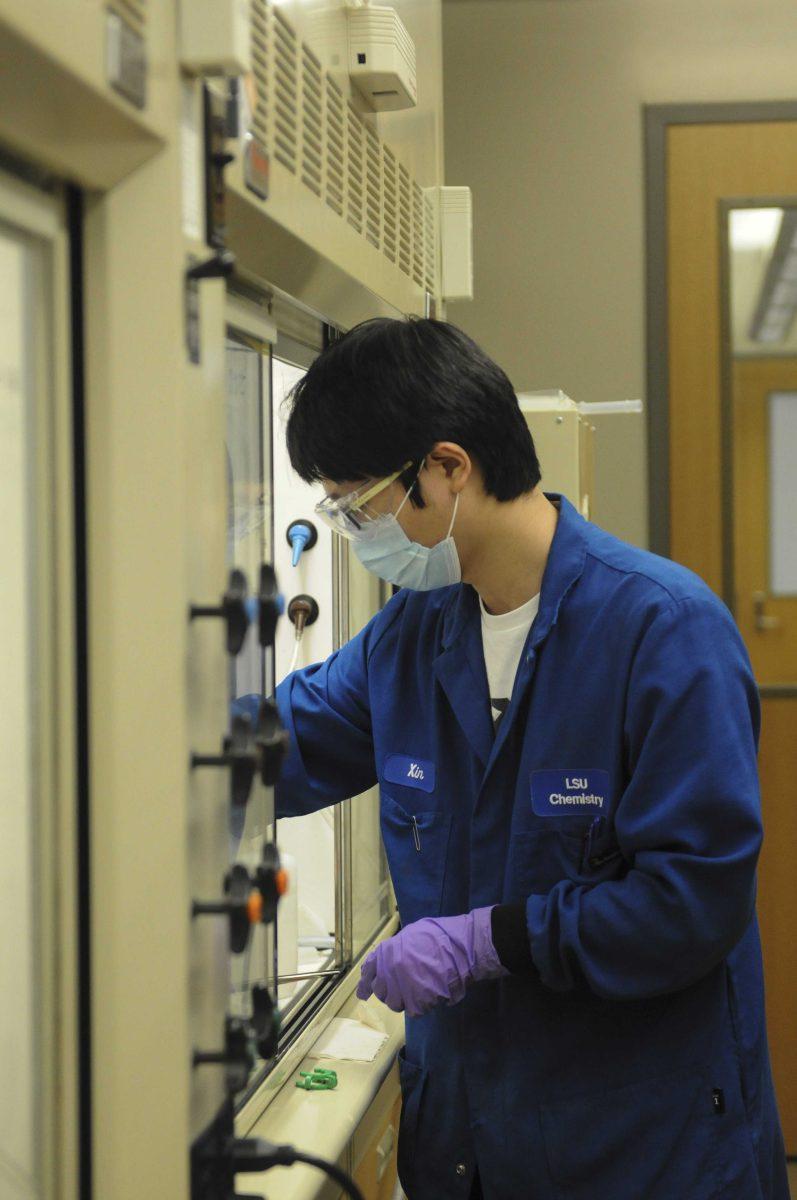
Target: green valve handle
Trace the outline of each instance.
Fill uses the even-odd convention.
[[[300,1072],[301,1078],[295,1082],[295,1086],[307,1091],[318,1090],[332,1090],[337,1087],[338,1079],[335,1071],[316,1067],[313,1072]]]

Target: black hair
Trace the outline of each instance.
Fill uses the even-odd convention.
[[[439,441],[454,441],[469,453],[481,469],[486,493],[505,502],[532,490],[540,481],[541,473],[533,441],[508,377],[464,332],[444,321],[411,317],[406,319],[375,318],[358,325],[323,351],[288,395],[287,445],[292,465],[303,480],[359,481],[391,475],[408,462],[412,464],[400,477],[407,491],[411,489],[425,457]],[[424,506],[419,487],[412,490],[411,503]]]

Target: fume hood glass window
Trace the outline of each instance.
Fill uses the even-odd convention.
[[[344,930],[340,886],[340,817],[332,807],[304,816],[277,821],[277,843],[291,882],[289,890],[280,905],[277,927],[278,1001],[285,1017],[295,1011],[311,989],[322,980],[332,978],[341,967]],[[298,641],[288,615],[279,624],[276,646],[277,683],[293,670],[325,659],[333,649],[336,601],[333,577],[331,532],[317,527],[317,544],[304,550],[299,561],[295,563],[287,532],[295,521],[306,520],[317,526],[313,511],[319,490],[302,482],[292,469],[286,451],[284,403],[291,389],[301,380],[314,354],[298,345],[292,345],[292,357],[305,360],[299,363],[280,356],[282,339],[271,359],[274,439],[275,566],[289,611],[291,599],[308,595],[318,607],[318,617]]]
[[[380,833],[378,789],[304,817],[287,818],[277,823],[277,843],[294,885],[281,905],[278,924],[279,999],[286,1014],[294,1011],[313,986],[357,958],[393,911],[389,879]],[[293,669],[321,661],[361,629],[385,601],[383,584],[360,565],[344,540],[336,537],[315,517],[314,507],[321,494],[319,484],[307,485],[298,479],[289,462],[285,448],[286,397],[302,378],[310,361],[289,361],[289,355],[302,358],[299,346],[284,350],[287,339],[281,339],[272,357],[272,385],[274,412],[274,473],[275,550],[281,587],[289,604],[292,597],[308,594],[318,603],[318,618],[297,644],[291,622],[283,620],[277,641],[276,666],[278,681]],[[297,565],[292,559],[288,535],[294,521],[307,520],[316,525],[317,542],[303,553]]]
[[[320,487],[301,482],[289,462],[285,440],[285,399],[319,352],[303,340],[311,321],[307,317],[287,323],[293,336],[280,335],[268,354],[251,335],[230,330],[226,348],[227,384],[228,566],[244,570],[252,590],[262,561],[273,562],[287,607],[297,597],[310,596],[318,608],[318,616],[299,641],[287,614],[278,623],[274,653],[263,656],[251,629],[243,650],[230,664],[230,696],[253,712],[258,698],[268,695],[290,671],[322,661],[365,624],[385,600],[383,588],[313,514]],[[306,816],[274,821],[272,792],[255,783],[247,809],[230,814],[231,860],[252,869],[261,860],[264,842],[276,841],[291,884],[280,904],[276,927],[254,928],[247,952],[232,959],[232,1014],[251,1017],[253,984],[265,982],[276,994],[288,1040],[305,1025],[320,989],[330,988],[395,911],[380,834],[378,790]],[[290,526],[299,519],[316,526],[317,539],[297,556],[290,540]]]
[[[270,397],[268,383],[268,351],[232,331],[226,342],[226,391],[227,403],[226,462],[228,499],[227,564],[244,572],[250,596],[256,591],[261,564],[272,558],[270,487]],[[230,811],[230,859],[253,871],[262,860],[264,844],[268,841],[271,818],[270,795],[256,778],[247,805]],[[243,1018],[251,1014],[251,986],[266,979],[271,956],[268,930],[259,925],[252,928],[247,951],[232,958],[232,1013]],[[255,626],[251,626],[240,654],[230,659],[230,699],[246,696],[261,697],[272,691],[273,668],[259,644]]]
[[[380,832],[380,812],[379,789],[376,787],[350,801],[352,853],[351,851],[352,942],[353,956],[357,957],[370,942],[393,912],[394,904],[388,867]],[[354,637],[387,601],[391,587],[363,567],[354,554],[349,552],[348,543],[344,543],[347,558],[348,592],[347,602],[348,637]]]

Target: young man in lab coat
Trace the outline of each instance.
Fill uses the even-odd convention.
[[[728,610],[697,576],[677,565],[623,543],[584,520],[564,497],[544,494],[534,447],[508,378],[468,337],[444,322],[379,320],[357,327],[319,356],[293,394],[287,444],[297,473],[324,486],[318,514],[345,536],[364,565],[402,588],[360,634],[325,662],[290,675],[276,693],[292,744],[276,794],[281,818],[313,811],[380,784],[382,830],[403,927],[364,961],[359,991],[406,1013],[406,1047],[399,1058],[403,1098],[399,1156],[401,1182],[410,1200],[721,1200],[788,1200],[785,1159],[769,1066],[755,900],[755,868],[762,837],[756,763],[760,703],[745,649]]]

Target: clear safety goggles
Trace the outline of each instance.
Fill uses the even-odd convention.
[[[364,532],[365,528],[384,514],[368,510],[368,502],[384,490],[412,465],[411,460],[393,474],[364,489],[358,489],[342,497],[327,496],[314,507],[316,515],[335,532],[349,539],[355,539]]]

